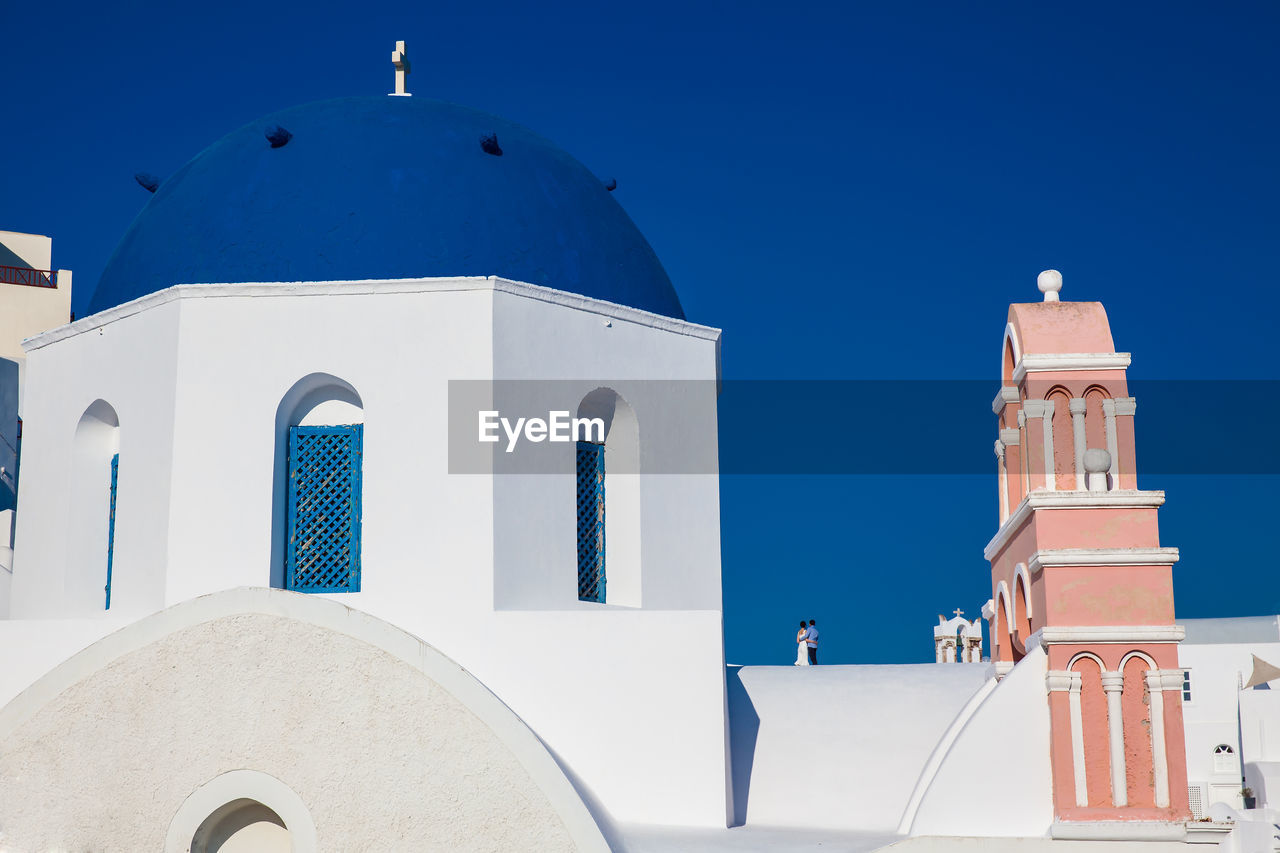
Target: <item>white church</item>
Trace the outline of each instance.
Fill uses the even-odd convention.
[[[1130,359],[1098,331],[1098,304],[1059,302],[1056,279],[1039,302],[1012,306],[998,391],[1000,523],[992,532],[993,594],[983,613],[992,648],[983,655],[983,623],[944,619],[934,633],[939,663],[891,666],[727,667],[724,655],[716,433],[721,331],[689,321],[658,258],[602,182],[563,150],[517,124],[405,92],[400,44],[398,96],[338,99],[287,109],[230,132],[158,184],[95,285],[89,314],[69,323],[71,272],[55,269],[48,237],[0,233],[0,851],[820,851],[1070,851],[1280,850],[1280,706],[1277,620],[1173,620],[1171,606],[1070,625],[1065,573],[1158,597],[1177,549],[1071,540],[1107,513],[1153,514],[1165,498],[1130,481],[1131,412],[1119,384]],[[1096,422],[1090,390],[1059,407],[1066,433],[1033,386],[1038,378],[1105,388]],[[1085,472],[1085,444],[1112,452]]]

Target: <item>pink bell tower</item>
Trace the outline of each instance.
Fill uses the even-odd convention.
[[[1050,269],[1037,278],[1044,302],[1010,305],[1004,338],[1001,387],[993,403],[1000,435],[995,445],[998,468],[1000,527],[984,552],[992,568],[992,599],[984,615],[988,615],[993,661],[1005,672],[1039,646],[1047,653],[1054,805],[1057,823],[1100,821],[1182,821],[1189,817],[1181,696],[1182,677],[1176,648],[1184,633],[1174,622],[1172,568],[1178,549],[1159,546],[1157,515],[1165,493],[1137,488],[1133,398],[1128,394],[1125,371],[1131,356],[1116,352],[1105,310],[1099,302],[1059,302],[1062,275]]]

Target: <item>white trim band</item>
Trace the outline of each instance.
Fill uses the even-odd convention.
[[[1126,369],[1131,363],[1131,353],[1025,353],[1016,365],[1013,372],[1012,381],[1020,384],[1028,373],[1075,371],[1120,370]]]
[[[1038,489],[1031,492],[1021,501],[984,549],[984,559],[991,560],[1028,518],[1033,510],[1046,509],[1147,508],[1160,507],[1165,501],[1165,493],[1161,491],[1123,490],[1116,489],[1106,492],[1093,492],[1085,490],[1055,491]]]
[[[1177,643],[1185,639],[1185,627],[1178,625],[1138,625],[1134,626],[1047,626],[1038,630],[1028,638],[1026,645],[1030,648],[1037,642],[1046,649],[1051,645],[1066,644],[1124,644],[1147,643]]]
[[[1057,839],[1111,841],[1180,841],[1185,838],[1187,825],[1181,822],[1125,821],[1057,821],[1050,826],[1050,838]]]
[[[1179,550],[1175,547],[1155,547],[1157,548],[1094,549],[1086,548],[1046,549],[1035,552],[1028,560],[1028,568],[1032,574],[1037,574],[1046,566],[1121,566],[1172,565],[1179,560]]]
[[[332,296],[388,293],[420,293],[450,291],[490,291],[507,293],[706,340],[719,341],[721,330],[613,303],[547,287],[491,276],[464,276],[405,279],[350,280],[307,282],[178,284],[140,297],[26,339],[22,344],[24,352],[30,352],[61,340],[100,328],[110,323],[174,301],[192,298],[244,297]]]

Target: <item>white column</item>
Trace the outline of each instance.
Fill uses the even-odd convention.
[[[1042,422],[1044,438],[1046,488],[1050,490],[1056,490],[1056,479],[1054,463],[1054,447],[1052,422],[1055,406],[1053,400],[1044,400],[1042,411]]]
[[[1105,437],[1107,449],[1111,456],[1111,463],[1109,472],[1112,488],[1118,488],[1118,438],[1116,428],[1116,420],[1115,401],[1111,399],[1104,399],[1103,406],[1105,429]]]
[[[1023,441],[1020,445],[1024,448],[1020,454],[1020,474],[1022,478],[1024,492],[1030,490],[1028,475],[1029,475],[1027,444]],[[1017,419],[1019,435],[1023,437],[1027,424],[1027,417],[1025,407],[1018,410],[1017,415]]]
[[[994,445],[997,458],[998,472],[999,506],[999,523],[1003,524],[1008,517],[1009,511],[1009,500],[1005,450],[1005,444],[997,438]]]
[[[1056,482],[1054,469],[1052,417],[1054,409],[1054,402],[1049,400],[1036,400],[1028,399],[1023,402],[1023,406],[1019,413],[1020,417],[1020,423],[1025,423],[1024,419],[1039,418],[1042,422],[1043,448],[1045,476],[1045,488],[1053,491],[1056,487]]]
[[[1072,739],[1075,789],[1077,806],[1088,807],[1087,776],[1085,762],[1082,705],[1081,693],[1082,689],[1082,675],[1077,672],[1071,672],[1070,692],[1068,696]]]
[[[1149,697],[1150,730],[1152,742],[1154,801],[1156,807],[1168,807],[1170,803],[1168,761],[1164,722],[1163,685],[1163,672],[1159,670],[1146,670],[1145,679]],[[1178,671],[1180,688],[1182,672]]]
[[[1112,796],[1114,807],[1127,807],[1127,790],[1122,710],[1123,672],[1102,672],[1101,679],[1107,702]]]
[[[1053,671],[1048,674],[1048,686],[1050,691],[1068,692],[1068,698],[1075,798],[1077,807],[1088,807],[1087,777],[1086,773],[1081,696],[1082,678],[1080,673],[1071,671]]]
[[[1072,419],[1073,435],[1074,463],[1076,477],[1077,489],[1083,491],[1086,487],[1085,480],[1084,455],[1086,448],[1086,430],[1085,426],[1086,400],[1082,398],[1071,398],[1069,402],[1069,408]]]
[[[1001,469],[1003,474],[1002,491],[1005,509],[1001,519],[1001,524],[1007,519],[1012,501],[1010,493],[1009,480],[1009,472],[1006,452],[1008,447],[1021,445],[1021,431],[1016,428],[1004,428],[999,431],[999,440],[1002,446],[1001,451]],[[1019,453],[1020,458],[1026,454]]]
[[[1133,418],[1136,413],[1136,400],[1130,396],[1126,398],[1115,398],[1114,403],[1115,416]],[[1112,469],[1112,483],[1119,483],[1119,465],[1118,454],[1113,454]],[[1137,477],[1136,464],[1136,459],[1128,459],[1127,463],[1133,472],[1133,477]],[[1131,424],[1129,433],[1133,434],[1133,429]]]

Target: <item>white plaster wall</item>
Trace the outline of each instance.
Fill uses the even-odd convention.
[[[598,387],[609,387],[624,398],[635,414],[641,450],[640,471],[648,475],[640,483],[641,561],[640,607],[662,609],[720,609],[721,594],[716,414],[717,336],[702,328],[690,330],[699,334],[670,332],[605,314],[606,305],[578,310],[499,292],[494,296],[493,371],[500,380],[528,380],[535,391],[547,395],[544,402],[529,401],[531,408],[544,412],[554,408],[576,412],[581,399]],[[509,475],[495,480],[495,514],[503,536],[495,542],[495,575],[504,580],[497,604],[504,608],[595,608],[601,605],[576,602],[576,575],[568,578],[562,566],[576,563],[576,515],[572,444],[548,450],[560,454],[567,476]]]
[[[735,779],[735,797],[746,794],[745,815],[747,826],[817,827],[878,832],[895,832],[916,783],[937,742],[968,701],[984,684],[989,668],[980,665],[928,664],[883,666],[745,667],[737,671],[742,688],[729,690],[735,777],[749,768],[749,780]]]
[[[1241,743],[1240,685],[1249,679],[1252,672],[1252,655],[1256,654],[1265,660],[1280,663],[1280,642],[1272,643],[1183,643],[1179,648],[1179,664],[1192,672],[1192,701],[1183,703],[1188,779],[1188,785],[1201,785],[1205,810],[1214,802],[1222,802],[1235,808],[1244,806],[1240,796],[1242,763],[1261,759],[1267,756],[1250,755],[1249,743]],[[1217,744],[1230,744],[1236,751],[1237,761],[1234,769],[1219,771],[1215,765],[1213,751]]]
[[[433,652],[379,623],[329,604],[313,622],[286,614],[314,614],[321,602],[286,593],[244,590],[186,604],[102,641],[0,712],[0,849],[165,849],[166,830],[185,799],[206,782],[235,769],[251,769],[277,778],[301,798],[315,824],[318,850],[397,849],[423,850],[604,849],[603,841],[547,754],[518,722],[469,677]],[[341,625],[362,639],[334,629]]]
[[[489,306],[493,294],[480,289],[442,292],[229,297],[185,300],[179,364],[180,386],[175,417],[174,492],[170,515],[172,572],[166,598],[169,604],[220,588],[268,584],[281,559],[272,546],[276,411],[282,398],[297,381],[313,373],[327,373],[353,386],[363,405],[364,443],[362,486],[362,592],[347,603],[376,613],[376,601],[397,597],[450,602],[452,607],[475,612],[490,602],[492,523],[488,483],[481,478],[449,478],[447,463],[447,421],[444,414],[448,378],[486,377],[489,373]],[[237,329],[238,346],[230,353],[225,345],[227,328]]]
[[[0,709],[53,668],[108,634],[125,626],[131,621],[129,617],[112,614],[101,618],[69,619],[0,620],[0,649],[4,650],[0,662]]]
[[[1241,738],[1244,784],[1253,789],[1257,807],[1280,810],[1280,690],[1274,686],[1280,682],[1274,682],[1271,690],[1245,690],[1240,697]]]
[[[322,371],[349,383],[361,398],[365,428],[361,592],[326,596],[394,623],[442,650],[475,673],[540,735],[602,815],[621,821],[724,826],[727,804],[717,489],[714,476],[665,477],[646,494],[644,609],[583,605],[576,598],[572,476],[529,476],[529,491],[496,495],[490,476],[449,473],[447,418],[449,379],[486,379],[494,374],[495,299],[532,302],[529,339],[549,349],[547,375],[564,378],[600,356],[579,341],[602,322],[599,312],[494,291],[492,279],[412,282],[178,288],[84,321],[37,344],[30,354],[42,420],[73,425],[81,412],[51,389],[104,397],[119,412],[122,464],[112,611],[139,612],[222,589],[268,585],[272,576],[274,424],[281,398],[300,378]],[[47,435],[31,453],[41,474],[32,477],[29,529],[19,537],[20,560],[30,565],[18,618],[64,613],[66,590],[41,568],[61,561],[58,480],[65,475],[57,436]],[[599,303],[599,311],[611,311],[621,346],[600,369],[644,377],[683,365],[686,373],[715,381],[714,341],[670,330],[687,326],[670,320],[647,327],[635,312]],[[502,584],[533,586],[542,598],[495,612],[495,574]],[[135,435],[155,433],[147,451],[173,463],[139,470]],[[495,570],[495,550],[514,547],[528,557]],[[548,524],[542,513],[556,499],[555,513],[564,524]],[[710,431],[714,443],[714,396],[710,395]]]
[[[942,757],[936,770],[916,783],[925,791],[908,830],[913,835],[934,835],[1028,837],[1047,835],[1053,820],[1048,701],[1045,689],[1048,656],[1037,647],[1018,663],[972,711]]]
[[[25,372],[23,462],[16,527],[10,616],[16,618],[101,617],[106,573],[105,541],[101,542],[101,571],[89,590],[69,582],[69,569],[79,550],[70,546],[81,532],[72,526],[73,445],[76,427],[85,411],[99,398],[109,403],[118,416],[120,465],[111,610],[137,617],[163,607],[168,556],[168,538],[177,350],[181,305],[171,302],[28,352]],[[109,489],[109,473],[101,486]]]

